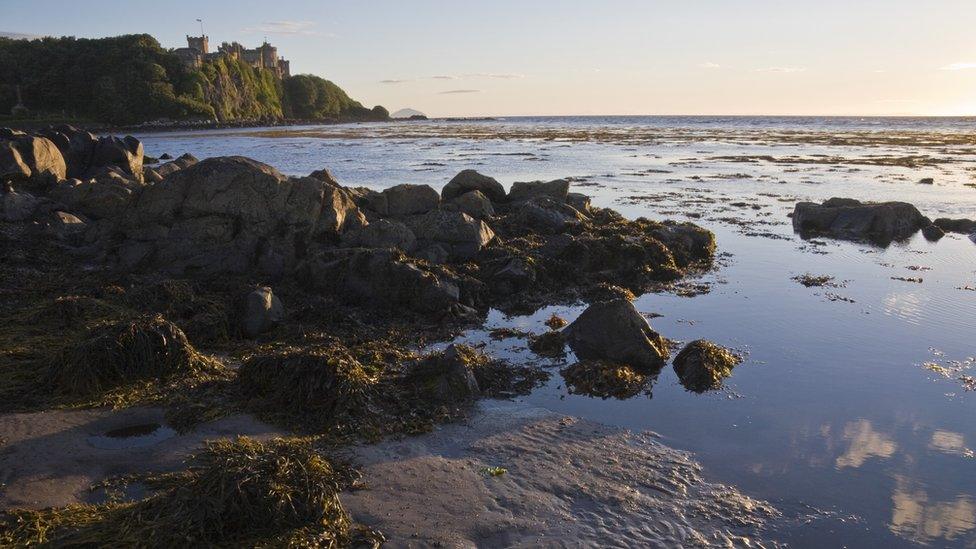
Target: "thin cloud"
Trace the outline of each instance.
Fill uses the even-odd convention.
[[[755,72],[783,73],[791,73],[802,72],[807,69],[803,67],[783,66],[785,67],[775,67],[759,68],[755,69]]]
[[[976,69],[976,62],[957,62],[941,67],[940,70],[950,71],[967,70],[972,69]]]
[[[402,79],[385,79],[380,81],[381,84],[401,84],[407,82],[411,81],[410,80]]]
[[[478,93],[482,90],[472,89],[458,89],[454,90],[450,90],[439,92],[439,94],[461,94]]]
[[[300,21],[280,20],[278,21],[268,21],[252,27],[243,28],[243,32],[252,33],[278,34],[289,35],[324,35],[313,28],[318,24],[313,21],[304,20]],[[332,36],[330,33],[325,35]]]
[[[704,62],[700,64],[699,65],[700,68],[711,69],[716,69],[721,67],[722,66],[718,64],[713,62],[708,61],[710,62]]]
[[[525,76],[521,74],[511,73],[471,73],[463,75],[464,78],[479,78],[502,79],[519,79]]]
[[[18,40],[31,40],[35,39],[44,38],[45,35],[32,34],[15,32],[0,31],[0,37],[8,38]]]
[[[503,79],[507,80],[524,78],[524,75],[515,73],[465,73],[467,74],[455,75],[444,74],[409,78],[384,79],[379,82],[383,84],[399,84],[427,80],[439,80],[446,81],[476,79]]]
[[[457,77],[450,75],[436,75],[428,77],[431,79],[440,80],[455,80]]]

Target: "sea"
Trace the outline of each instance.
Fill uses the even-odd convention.
[[[735,486],[748,495],[772,502],[783,514],[766,531],[767,537],[798,547],[970,547],[976,545],[976,238],[952,233],[934,243],[918,235],[885,247],[823,238],[805,239],[794,233],[789,215],[797,202],[840,197],[913,203],[928,217],[976,218],[976,118],[848,117],[630,116],[622,117],[522,117],[161,132],[138,135],[148,155],[248,156],[295,176],[327,167],[342,185],[380,189],[407,182],[440,188],[461,170],[472,168],[503,183],[570,178],[573,191],[591,195],[595,206],[615,208],[627,217],[691,221],[714,231],[719,249],[715,268],[677,289],[640,296],[634,304],[666,338],[683,341],[703,338],[731,348],[745,357],[721,390],[703,394],[685,391],[669,365],[643,394],[627,399],[603,399],[571,393],[559,372],[574,360],[539,359],[517,338],[491,340],[487,332],[502,326],[544,332],[544,321],[553,313],[571,321],[586,307],[583,303],[547,307],[530,315],[510,316],[491,310],[484,325],[458,337],[512,362],[539,364],[553,372],[549,382],[518,400],[560,412],[659,436],[662,443],[694,453],[709,480]],[[806,274],[832,277],[826,286],[806,287],[794,279]]]

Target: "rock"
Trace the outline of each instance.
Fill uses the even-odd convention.
[[[563,331],[569,345],[580,359],[608,360],[629,365],[642,370],[659,371],[670,354],[666,341],[650,327],[631,302],[624,298],[592,304],[572,323]]]
[[[486,220],[495,216],[495,211],[491,201],[480,191],[474,190],[466,193],[456,198],[450,203],[460,211],[476,219]]]
[[[453,212],[441,210],[435,210],[423,215],[409,218],[404,221],[418,238],[418,247],[423,248],[430,244],[441,244],[448,250],[451,258],[464,260],[474,256],[495,237],[494,233],[488,225],[461,212]]]
[[[584,194],[571,192],[572,193],[567,193],[566,203],[568,204],[581,213],[585,215],[590,211],[591,203],[590,197]]]
[[[539,356],[557,358],[564,356],[565,337],[561,332],[555,331],[550,331],[543,334],[531,337],[529,341],[529,348]]]
[[[937,241],[945,236],[945,232],[938,225],[932,224],[933,225],[928,225],[922,228],[922,233],[925,238],[930,241]]]
[[[477,359],[478,352],[466,345],[452,344],[443,352],[430,355],[412,368],[407,375],[407,383],[424,398],[443,404],[469,404],[479,397],[480,389],[469,362]]]
[[[437,208],[441,199],[436,190],[427,185],[421,185],[401,184],[370,195],[367,200],[371,209],[381,215],[398,217],[425,213]]]
[[[194,156],[188,153],[185,153],[178,158],[155,168],[154,171],[163,178],[182,169],[187,168],[196,164],[199,162]]]
[[[508,200],[512,202],[517,202],[527,200],[531,198],[542,196],[548,197],[560,203],[566,202],[570,184],[568,180],[561,179],[547,182],[535,181],[537,182],[515,182],[508,194]]]
[[[418,251],[413,254],[414,257],[427,261],[432,264],[442,264],[447,263],[450,259],[450,252],[446,246],[439,244],[431,244]]]
[[[416,247],[416,237],[409,227],[399,221],[384,219],[377,219],[359,230],[345,232],[341,240],[344,245],[352,247],[379,248],[397,248],[405,252],[412,252]]]
[[[959,219],[939,218],[934,221],[933,224],[941,229],[945,232],[951,232],[963,234],[971,234],[976,232],[976,221],[968,219]]]
[[[919,180],[918,184],[933,185],[934,183],[934,178],[923,178]]]
[[[27,183],[31,191],[45,192],[52,186],[66,177],[67,170],[64,158],[61,152],[49,138],[29,135],[21,135],[6,141],[0,141],[0,175],[6,180]]]
[[[147,183],[157,183],[162,181],[163,177],[155,170],[147,166],[143,166],[143,181]]]
[[[634,397],[647,389],[651,381],[656,378],[656,373],[652,374],[635,368],[629,365],[616,362],[600,360],[583,360],[560,371],[570,394],[583,394],[604,399],[613,398],[624,400]]]
[[[82,232],[86,229],[86,223],[75,215],[61,211],[55,211],[50,215],[45,228],[48,233],[57,238],[64,240],[74,237]]]
[[[498,265],[488,278],[489,285],[492,292],[499,295],[512,295],[529,288],[536,280],[536,272],[531,262],[521,257],[502,258],[497,264]]]
[[[40,199],[26,192],[17,192],[11,189],[4,192],[0,192],[0,221],[16,222],[25,221],[33,217],[36,211],[43,201]]]
[[[741,358],[727,350],[706,340],[696,340],[686,345],[674,359],[673,366],[683,386],[690,391],[701,392],[720,388],[723,379],[731,375],[733,368],[741,362]]]
[[[514,222],[528,229],[545,234],[555,234],[564,232],[571,227],[578,226],[585,221],[586,217],[571,206],[547,196],[541,195],[529,199],[519,206],[513,217]]]
[[[161,269],[172,274],[240,273],[254,269],[273,277],[293,269],[310,244],[338,240],[343,231],[363,227],[365,220],[346,191],[313,178],[287,178],[269,166],[241,157],[219,157],[208,159],[174,173],[159,183],[145,188],[136,198],[122,217],[120,228],[125,238],[119,254],[120,259],[137,260],[139,265],[121,263],[123,267]]]
[[[164,153],[158,158],[161,160],[171,160],[173,157],[169,154],[168,153]]]
[[[300,277],[306,285],[315,290],[333,293],[356,302],[367,303],[379,308],[394,308],[403,307],[425,313],[446,312],[459,303],[460,289],[454,281],[412,261],[399,251],[391,249],[357,249],[327,251],[305,262],[300,271]]]
[[[658,227],[651,231],[652,236],[666,245],[679,264],[686,265],[693,262],[709,260],[714,256],[716,245],[714,234],[710,231],[692,223],[686,222],[682,223],[671,221],[664,221]]]
[[[24,180],[30,177],[33,173],[31,169],[24,160],[13,141],[0,141],[0,181],[17,181]]]
[[[60,182],[50,191],[49,196],[64,205],[69,209],[83,214],[94,219],[116,218],[120,216],[131,201],[133,193],[142,187],[138,183],[127,180],[116,174],[112,174],[88,181],[82,181],[75,179],[70,179]]]
[[[506,198],[505,189],[499,182],[492,178],[481,174],[474,170],[470,169],[466,169],[457,174],[442,190],[441,194],[443,201],[449,201],[469,192],[475,190],[479,191],[490,200],[497,203],[504,202]]]
[[[144,168],[147,165],[156,164],[160,162],[160,159],[156,157],[153,157],[149,155],[144,155],[143,158],[143,164]]]
[[[284,308],[281,302],[270,287],[260,287],[247,294],[244,301],[243,315],[241,319],[241,327],[243,334],[247,337],[252,338],[268,331],[281,321],[284,317]]]
[[[905,239],[930,223],[913,205],[903,202],[863,203],[853,199],[832,198],[821,204],[802,202],[795,205],[792,222],[794,229],[802,235],[827,235],[835,238],[852,240],[866,239],[878,244],[886,245],[892,241]]]
[[[107,166],[116,166],[122,169],[126,175],[141,182],[143,177],[142,170],[144,153],[142,144],[138,140],[131,136],[120,138],[113,136],[104,136],[99,138],[95,144],[92,160],[92,168]]]

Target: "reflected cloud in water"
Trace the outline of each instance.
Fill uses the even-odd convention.
[[[889,528],[892,533],[919,543],[930,543],[936,539],[953,540],[976,528],[976,505],[969,495],[960,495],[950,501],[930,501],[927,492],[917,486],[911,481],[901,476],[896,476],[896,486],[892,496],[893,509],[891,522]]]
[[[950,455],[956,455],[969,458],[974,457],[974,451],[965,445],[965,439],[962,434],[943,430],[937,430],[933,432],[929,445],[929,448],[936,451]]]
[[[893,455],[897,449],[897,444],[888,436],[875,430],[869,420],[861,419],[846,424],[843,433],[843,439],[851,441],[847,450],[835,460],[835,466],[840,469],[848,467],[857,468],[864,464],[868,459],[875,458],[887,459]]]

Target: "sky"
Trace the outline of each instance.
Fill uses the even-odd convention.
[[[0,0],[0,34],[98,37],[132,33],[151,33],[166,47],[185,47],[185,34],[200,34],[200,18],[212,45],[235,40],[254,48],[266,37],[291,63],[292,73],[311,73],[330,79],[367,106],[382,104],[392,111],[407,107],[435,116],[684,114],[699,115],[976,115],[976,0],[820,0],[816,2],[753,0],[629,0],[357,1],[266,0],[206,1]]]

